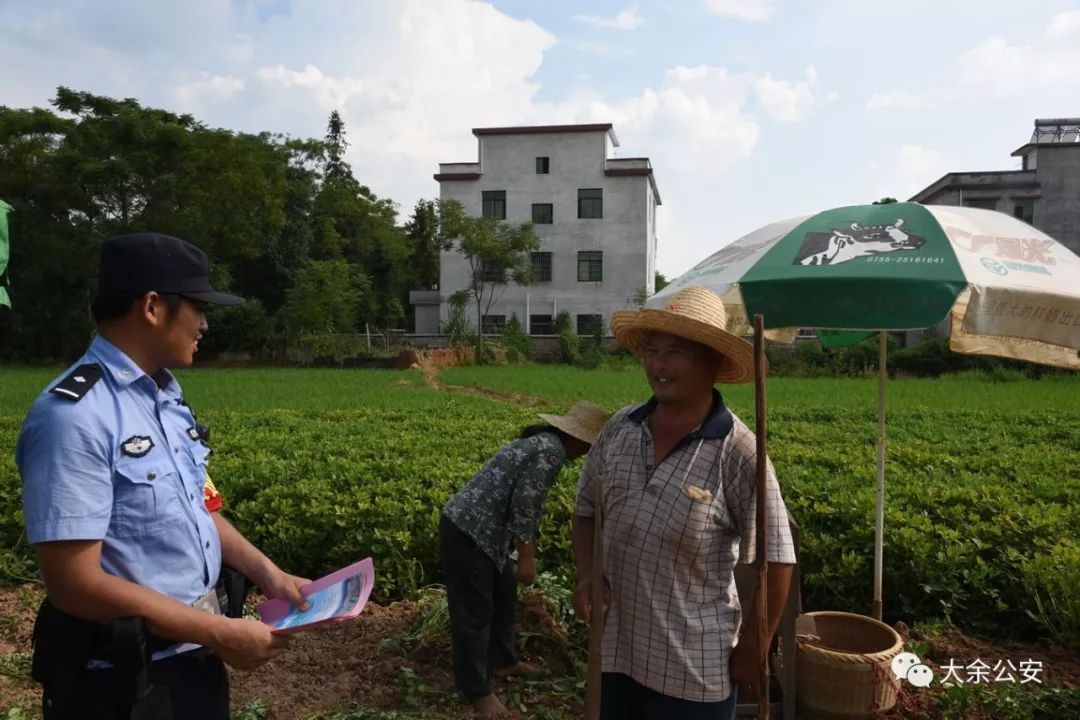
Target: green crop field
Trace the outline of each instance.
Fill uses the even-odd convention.
[[[647,388],[638,370],[587,370],[545,365],[443,370],[438,391],[427,386],[416,371],[191,369],[180,374],[188,400],[212,429],[211,473],[226,499],[227,512],[245,533],[285,567],[314,576],[369,554],[376,560],[378,598],[398,597],[439,579],[436,521],[442,502],[539,411],[563,408],[576,399],[589,399],[611,410],[647,398]],[[889,382],[885,587],[886,615],[911,622],[940,617],[992,635],[1040,635],[1080,647],[1080,378],[995,383],[980,379],[904,380]],[[877,381],[780,379],[769,381],[769,445],[790,510],[801,528],[804,607],[868,612],[871,595]],[[13,579],[34,573],[21,528],[19,481],[12,455],[21,420],[36,393],[56,373],[52,369],[0,368],[0,569]],[[571,580],[569,528],[577,466],[566,468],[550,498],[539,548],[542,568]],[[728,405],[752,425],[752,387],[725,388]]]

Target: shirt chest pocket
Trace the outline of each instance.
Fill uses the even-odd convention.
[[[112,521],[112,530],[118,537],[135,537],[160,534],[170,527],[182,521],[182,515],[177,495],[177,476],[175,468],[156,457],[132,458],[126,456],[117,461],[115,469]]]

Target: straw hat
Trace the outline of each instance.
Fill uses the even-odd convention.
[[[642,354],[648,332],[659,331],[697,342],[717,351],[723,357],[715,381],[725,383],[744,383],[754,380],[753,345],[727,330],[727,312],[721,299],[714,293],[699,287],[689,286],[681,289],[668,298],[663,309],[624,310],[613,313],[611,327],[617,340],[638,356]]]
[[[576,438],[591,445],[609,418],[608,414],[601,408],[589,402],[580,401],[571,406],[565,415],[546,414],[540,413],[539,417],[558,429],[563,431]]]

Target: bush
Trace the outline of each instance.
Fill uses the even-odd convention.
[[[326,366],[332,365],[343,366],[347,360],[363,357],[370,355],[367,336],[357,334],[311,333],[297,336],[290,342],[288,350],[288,359],[299,364]]]
[[[267,312],[258,299],[252,299],[242,304],[231,306],[213,306],[208,313],[208,323],[211,329],[200,343],[200,351],[207,356],[215,356],[225,352],[236,352],[245,353],[256,358],[266,358],[273,355],[278,343],[278,339],[273,318]]]
[[[507,359],[510,363],[532,360],[532,340],[524,331],[515,313],[511,317],[510,321],[503,327],[500,334],[502,343],[506,349]]]
[[[560,362],[569,365],[575,365],[579,363],[581,358],[580,347],[580,340],[577,334],[573,330],[568,330],[559,334],[558,339],[558,354]]]
[[[506,365],[509,361],[510,350],[499,343],[491,341],[479,335],[475,340],[474,351],[474,357],[476,364],[485,365]]]
[[[559,361],[565,364],[574,365],[580,361],[580,339],[573,329],[572,320],[568,312],[564,311],[557,315],[555,323],[555,331],[558,336],[558,353]]]
[[[582,367],[588,369],[596,369],[602,364],[604,357],[603,343],[604,341],[602,329],[604,324],[601,322],[596,324],[591,333],[580,342],[581,353],[577,364]]]
[[[933,377],[949,373],[954,373],[969,367],[969,361],[962,356],[956,355],[949,350],[947,338],[934,338],[914,346],[897,351],[889,359],[890,366],[896,371],[919,377]]]
[[[475,334],[473,327],[468,315],[467,305],[468,301],[468,294],[463,291],[457,291],[451,295],[449,301],[450,307],[448,320],[442,325],[442,332],[448,336],[449,345],[465,345],[471,342]]]

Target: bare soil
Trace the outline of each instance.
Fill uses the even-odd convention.
[[[436,632],[407,652],[400,640],[420,621],[422,604],[405,601],[382,606],[369,603],[359,620],[299,634],[277,660],[251,673],[231,671],[233,708],[238,709],[254,701],[262,701],[273,719],[307,718],[359,706],[381,710],[412,709],[436,718],[463,719],[472,717],[454,692],[447,637]],[[512,708],[509,718],[520,720],[537,716],[539,709],[564,712],[566,717],[581,717],[579,675],[575,672],[572,653],[540,595],[523,593],[519,626],[527,660],[546,667],[538,680],[497,680],[495,690]],[[930,637],[899,624],[895,627],[905,639],[926,648],[920,656],[941,678],[949,661],[966,665],[978,659],[992,666],[998,661],[1042,661],[1042,683],[1080,689],[1080,656],[1064,648],[1040,643],[997,643],[950,629]],[[14,706],[37,714],[40,701],[39,689],[26,677],[34,615],[43,595],[39,584],[0,589],[0,714]],[[941,720],[938,702],[941,687],[916,688],[904,683],[897,704],[883,720]]]

